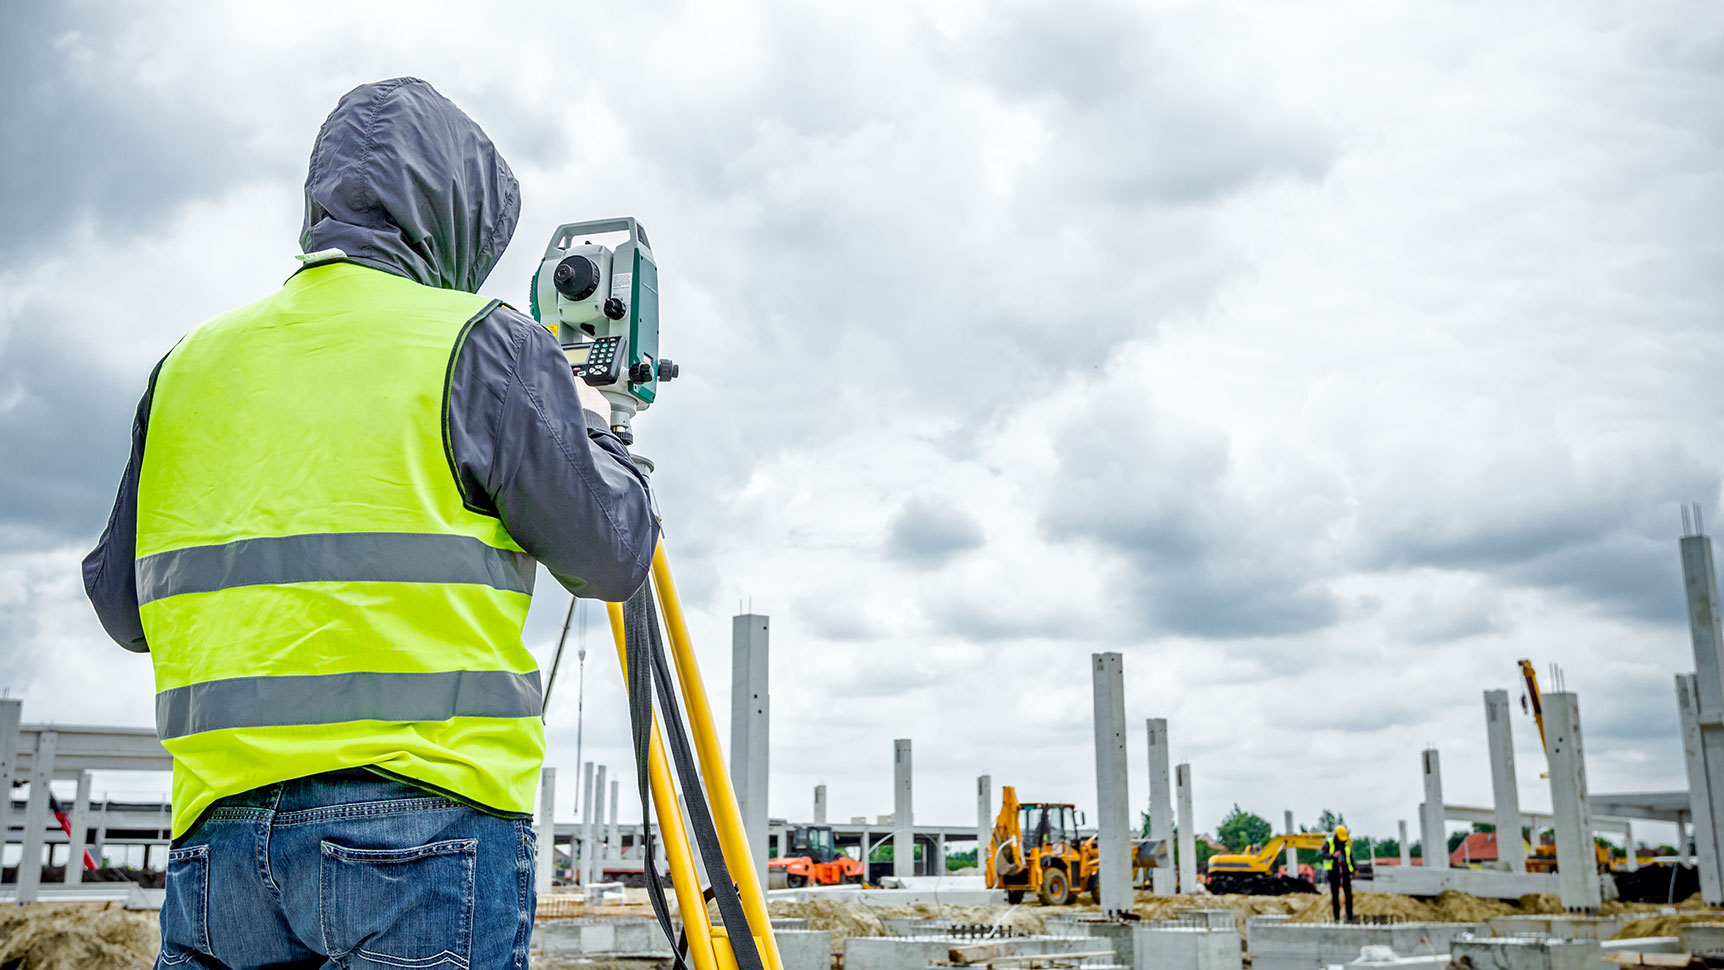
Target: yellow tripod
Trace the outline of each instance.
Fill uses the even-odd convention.
[[[753,945],[743,948],[757,953],[762,970],[783,970],[770,924],[764,896],[744,829],[675,585],[662,541],[654,552],[650,587],[660,608],[690,737],[698,760],[699,778],[683,777],[684,791],[690,802],[700,797],[709,806],[724,864],[733,882]],[[734,925],[714,927],[708,913],[669,759],[666,755],[659,716],[648,699],[646,707],[650,718],[647,777],[693,970],[739,970]],[[606,604],[625,682],[630,683],[630,646],[624,604]],[[669,694],[659,694],[662,709]],[[651,677],[651,670],[634,672]],[[643,645],[635,644],[637,659]]]

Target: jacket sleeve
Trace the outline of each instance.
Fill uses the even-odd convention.
[[[512,537],[566,588],[579,596],[613,602],[627,599],[646,580],[660,531],[645,478],[632,462],[622,442],[595,416],[590,420],[583,411],[567,359],[550,331],[508,307],[500,306],[472,326],[451,367],[447,411],[451,457],[463,497],[472,510],[499,516]]]
[[[138,483],[156,375],[160,368],[159,362],[138,405],[132,428],[130,454],[108,522],[96,546],[83,560],[82,569],[86,591],[104,628],[110,637],[127,650],[142,653],[149,651],[141,621],[135,579],[135,562]]]

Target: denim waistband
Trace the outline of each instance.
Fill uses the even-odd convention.
[[[347,768],[263,786],[219,799],[211,805],[211,809],[272,809],[280,813],[344,804],[412,798],[443,799],[436,792],[410,785],[363,768]]]

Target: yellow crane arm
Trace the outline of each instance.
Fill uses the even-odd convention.
[[[1536,673],[1532,662],[1527,659],[1520,659],[1518,663],[1526,686],[1529,703],[1539,731],[1541,740],[1541,748],[1545,750],[1548,758],[1548,746],[1546,740],[1542,708]]]

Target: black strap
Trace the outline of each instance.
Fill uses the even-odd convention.
[[[733,930],[728,936],[739,970],[765,970],[751,927],[741,906],[739,891],[728,871],[679,704],[674,696],[672,675],[657,620],[649,582],[625,603],[625,646],[628,659],[628,691],[644,819],[651,819],[648,774],[651,728],[652,694],[657,693],[662,721],[661,732],[686,801],[688,819],[700,851],[710,886],[702,897],[716,900],[723,923]],[[668,940],[671,936],[668,904],[649,851],[647,856],[649,896]],[[678,937],[674,954],[679,970],[686,970],[686,937]],[[692,914],[684,914],[685,924]]]

